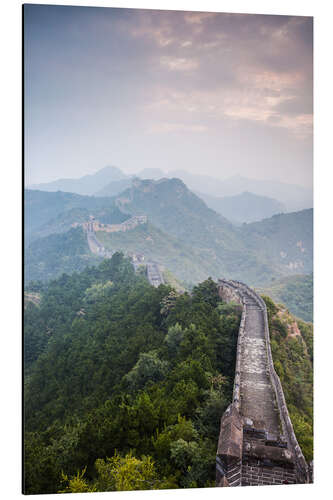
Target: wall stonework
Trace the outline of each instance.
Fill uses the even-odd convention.
[[[138,226],[143,224],[147,224],[148,220],[147,216],[133,216],[121,223],[117,224],[106,224],[102,223],[94,219],[91,215],[91,219],[87,222],[81,223],[76,222],[72,224],[72,227],[76,227],[81,226],[86,231],[92,231],[96,232],[100,231],[109,233],[120,232],[125,232],[134,229]]]
[[[216,463],[216,486],[237,486],[306,483],[310,482],[309,471],[303,455],[297,441],[289,415],[280,380],[275,371],[271,352],[266,305],[262,298],[246,285],[238,281],[221,279],[218,283],[219,295],[224,302],[236,302],[242,305],[242,314],[238,336],[233,396],[232,402],[222,417]]]

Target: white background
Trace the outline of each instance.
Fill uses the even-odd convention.
[[[332,495],[331,477],[332,473],[332,374],[329,369],[333,366],[332,354],[331,287],[329,281],[332,277],[332,217],[333,213],[332,178],[332,102],[333,82],[332,73],[333,31],[331,2],[324,0],[241,0],[186,0],[79,1],[48,1],[26,2],[43,4],[84,5],[212,11],[246,13],[314,16],[315,62],[315,154],[314,163],[315,185],[315,422],[315,484],[278,487],[209,489],[90,494],[88,498],[106,497],[137,500],[171,498],[208,498],[255,499],[285,497],[326,498]],[[1,344],[0,373],[2,402],[1,406],[0,495],[6,499],[19,498],[21,494],[21,259],[21,165],[22,155],[21,132],[21,2],[14,0],[2,0],[0,5],[1,89],[1,185],[0,189],[1,211],[1,299]],[[54,494],[44,498],[60,498]],[[81,498],[85,494],[79,494],[76,498]]]

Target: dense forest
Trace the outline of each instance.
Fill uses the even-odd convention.
[[[24,419],[25,423],[25,492],[32,494],[44,493],[176,488],[214,486],[216,449],[221,416],[231,400],[234,372],[236,346],[241,310],[236,304],[225,304],[220,301],[215,282],[209,279],[194,287],[191,293],[178,293],[166,284],[156,288],[149,285],[143,273],[135,274],[131,263],[120,252],[96,267],[87,268],[81,273],[65,274],[53,281],[32,283],[26,296],[24,349],[25,393]],[[312,459],[312,324],[296,320],[286,309],[277,306],[265,296],[269,317],[272,351],[276,370],[280,377],[297,437],[307,460]]]
[[[215,456],[220,417],[231,399],[235,359],[235,351],[240,315],[239,306],[222,304],[219,300],[215,283],[209,279],[194,288],[191,294],[177,294],[168,286],[151,287],[144,277],[135,274],[129,261],[118,253],[97,267],[88,268],[79,274],[65,275],[51,282],[34,284],[34,297],[38,294],[40,301],[27,301],[25,320],[25,492],[33,494],[63,491],[109,491],[127,489],[179,488],[213,486],[215,477]]]

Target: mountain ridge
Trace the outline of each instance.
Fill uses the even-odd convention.
[[[233,223],[236,224],[248,223],[262,220],[263,219],[268,218],[275,214],[286,212],[286,208],[281,202],[269,197],[257,195],[247,191],[245,191],[240,194],[232,196],[220,197],[215,197],[197,192],[196,193],[208,206],[225,217]]]
[[[196,272],[194,267],[200,265],[206,276],[233,278],[255,285],[269,283],[272,277],[278,278],[287,275],[312,272],[312,217],[313,213],[311,209],[289,214],[283,214],[258,222],[237,227],[210,208],[180,180],[163,178],[156,181],[135,179],[129,188],[113,198],[85,197],[63,193],[30,192],[31,201],[36,197],[38,203],[32,203],[29,214],[38,218],[42,212],[44,226],[34,227],[35,237],[62,229],[69,229],[78,214],[82,223],[94,214],[103,223],[117,223],[123,220],[112,220],[112,217],[123,218],[132,215],[146,215],[150,224],[162,232],[166,247],[176,245],[183,249],[184,262],[192,259],[194,268],[191,278],[195,281],[202,279],[202,273],[198,267]],[[56,217],[47,219],[51,198],[58,199],[59,206],[51,207],[53,212],[58,210]],[[169,269],[177,276],[176,272],[179,267],[179,262]],[[80,208],[80,203],[85,203],[84,208]]]
[[[287,214],[275,215],[271,218],[257,223],[245,224],[239,228],[234,227],[229,221],[209,208],[206,204],[187,188],[180,179],[162,179],[158,181],[137,181],[131,187],[116,198],[116,204],[121,210],[148,215],[153,224],[163,231],[179,239],[193,248],[203,257],[214,263],[215,273],[223,273],[227,276],[233,275],[252,283],[269,281],[271,276],[279,276],[295,273],[295,268],[300,272],[312,272],[312,209]],[[246,276],[242,276],[246,269]]]
[[[173,178],[178,177],[193,191],[200,192],[207,196],[219,197],[234,196],[238,195],[245,191],[248,191],[254,194],[275,199],[286,206],[287,211],[293,211],[313,207],[313,198],[312,189],[299,185],[273,180],[264,180],[248,178],[237,174],[227,178],[223,179],[200,174],[193,174],[185,170],[172,170],[165,172],[158,168],[145,168],[134,174],[127,175],[117,167],[106,167],[92,174],[76,179],[60,179],[51,183],[35,184],[28,187],[31,189],[38,189],[51,191],[60,190],[82,194],[92,195],[106,187],[106,185],[115,181],[128,180],[134,177],[158,179],[156,178]],[[94,185],[93,179],[98,179],[98,185]],[[103,175],[106,176],[102,182]],[[114,172],[113,176],[110,174]]]
[[[78,178],[64,178],[45,183],[31,185],[28,189],[35,190],[40,190],[53,192],[57,191],[70,192],[76,193],[82,195],[92,195],[97,191],[102,188],[108,183],[112,181],[117,181],[125,179],[127,177],[118,167],[112,166],[107,166],[92,174],[88,174]]]

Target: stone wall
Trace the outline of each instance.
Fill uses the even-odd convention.
[[[254,486],[284,484],[293,484],[297,483],[295,468],[292,453],[287,449],[287,445],[282,441],[268,441],[266,433],[262,430],[257,430],[244,426],[243,433],[242,475],[242,486]]]
[[[265,330],[266,344],[268,363],[272,385],[274,389],[279,410],[283,433],[288,443],[290,449],[293,451],[298,480],[302,483],[309,482],[308,468],[304,457],[294,432],[293,426],[291,422],[280,379],[275,370],[270,345],[270,338],[266,305],[263,299],[247,286],[242,284],[243,288],[258,302],[263,309],[264,313]]]
[[[96,232],[101,231],[110,233],[119,232],[125,232],[134,229],[139,225],[146,224],[148,220],[146,216],[134,216],[119,224],[104,224],[94,219],[93,219],[88,222],[80,223],[73,223],[72,227],[82,226],[85,231],[92,231]]]
[[[236,405],[231,404],[224,413],[221,420],[221,427],[216,460],[216,486],[239,486],[241,482],[242,454],[243,446],[243,422]]]
[[[237,347],[237,353],[232,403],[221,418],[221,429],[217,453],[216,482],[218,486],[226,486],[305,483],[309,483],[309,474],[307,465],[296,438],[289,415],[281,383],[279,378],[275,371],[271,351],[266,305],[262,298],[246,285],[238,281],[221,279],[218,283],[218,289],[221,299],[227,302],[233,301],[243,305],[243,309],[239,331]],[[242,414],[240,392],[242,377],[242,357],[247,311],[246,297],[253,299],[262,312],[264,324],[264,331],[267,359],[267,366],[279,413],[283,436],[270,437],[266,429],[255,429],[252,421]],[[242,442],[242,452],[236,456],[234,451]],[[235,475],[230,477],[230,470]],[[230,482],[228,478],[237,479]]]
[[[237,287],[231,286],[228,281],[224,280],[219,280],[218,290],[220,298],[225,302],[235,302],[242,305],[242,313],[238,335],[236,357],[236,361],[232,402],[236,409],[239,410],[240,400],[241,367],[241,351],[244,340],[244,333],[246,317],[246,305],[244,304],[244,300]]]

